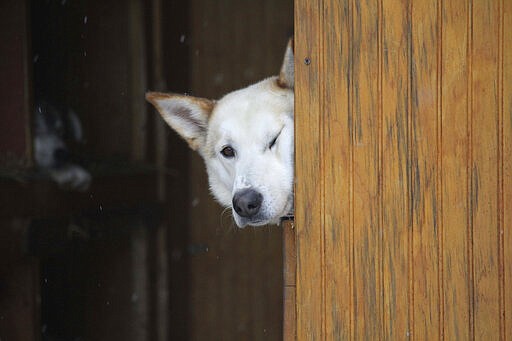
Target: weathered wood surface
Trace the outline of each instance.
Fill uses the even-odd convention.
[[[296,261],[295,232],[293,220],[284,220],[281,224],[283,231],[283,306],[284,310],[283,323],[283,340],[288,341],[296,339],[296,303],[295,299],[296,287]]]
[[[316,1],[295,0],[296,90],[296,245],[297,249],[296,322],[298,339],[335,339],[502,340],[512,335],[512,296],[510,288],[512,277],[512,116],[512,41],[508,33],[512,28],[512,3],[504,0],[459,1],[421,0],[381,1],[330,0]]]

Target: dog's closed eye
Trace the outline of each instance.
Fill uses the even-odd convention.
[[[277,135],[272,139],[268,146],[269,149],[271,150],[275,145],[282,131],[282,128]]]

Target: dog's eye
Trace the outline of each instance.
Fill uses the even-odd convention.
[[[226,146],[221,150],[221,154],[226,158],[233,158],[235,155],[235,150],[230,146]]]
[[[268,148],[271,149],[273,148],[276,143],[276,142],[278,138],[281,133],[280,131],[272,140],[269,144]]]

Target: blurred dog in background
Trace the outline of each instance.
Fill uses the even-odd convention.
[[[90,173],[81,166],[72,161],[72,155],[67,143],[83,143],[83,133],[81,123],[78,117],[74,111],[70,109],[59,110],[56,106],[44,101],[40,101],[35,105],[34,120],[34,154],[35,162],[39,170],[47,174],[63,189],[71,190],[86,191],[89,187],[92,179]]]

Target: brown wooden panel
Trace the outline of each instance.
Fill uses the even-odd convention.
[[[283,230],[283,301],[284,312],[283,317],[283,340],[288,341],[292,341],[296,339],[296,332],[297,328],[296,323],[296,239],[294,223],[291,219],[286,221],[282,222],[281,226]]]
[[[353,333],[354,316],[353,311],[353,301],[354,279],[351,274],[354,267],[352,240],[353,236],[352,223],[353,219],[351,207],[351,187],[353,182],[352,171],[351,135],[346,133],[351,130],[350,121],[350,114],[351,104],[349,96],[352,90],[348,78],[341,76],[351,72],[352,56],[349,52],[349,38],[351,31],[351,23],[348,9],[352,7],[351,1],[324,1],[324,21],[340,24],[325,26],[323,64],[326,69],[326,73],[333,76],[323,83],[325,94],[331,101],[325,102],[323,110],[324,152],[325,192],[325,258],[326,274],[330,274],[331,280],[326,280],[325,297],[326,302],[332,302],[332,307],[326,311],[326,338],[331,339],[349,339]],[[347,166],[340,167],[340,163]]]
[[[324,75],[321,63],[321,35],[320,26],[323,12],[318,2],[297,1],[295,5],[295,73],[295,109],[295,134],[301,138],[295,140],[295,149],[296,155],[301,155],[296,160],[296,173],[297,180],[295,190],[296,196],[301,199],[295,202],[295,221],[297,232],[297,295],[297,339],[302,340],[317,340],[325,338],[325,275],[324,220],[323,207],[324,195],[323,190],[324,178],[322,160],[323,155],[321,118],[322,110],[320,101],[323,95],[320,91],[321,83]],[[309,141],[303,144],[299,141]]]
[[[382,159],[383,249],[384,313],[384,336],[390,339],[404,338],[411,335],[412,309],[412,294],[410,276],[412,246],[410,242],[411,215],[410,198],[411,183],[410,136],[410,118],[411,100],[409,79],[410,63],[409,57],[410,49],[410,1],[384,1],[382,13],[383,64],[382,104],[382,127],[383,131],[382,150]]]
[[[296,159],[297,189],[296,193],[297,257],[297,326],[299,339],[396,339],[503,340],[510,336],[512,298],[509,288],[512,277],[512,239],[509,227],[512,217],[512,158],[511,41],[507,33],[512,23],[512,6],[507,1],[445,1],[433,0],[318,2],[296,0],[296,81]],[[302,64],[304,57],[312,58],[308,68]]]
[[[353,281],[354,339],[381,339],[383,332],[383,290],[381,246],[382,241],[381,200],[381,191],[379,179],[381,172],[381,137],[380,133],[382,116],[379,93],[382,80],[382,70],[378,67],[380,64],[382,36],[378,34],[380,30],[378,19],[381,15],[380,1],[367,1],[364,6],[358,5],[358,1],[352,1],[352,29],[350,57],[351,66],[350,109],[349,120],[351,124],[349,128],[352,148],[351,155],[352,162],[351,171],[353,192],[351,197],[353,214],[352,229],[353,266],[351,270],[354,277]],[[337,154],[325,156],[329,159],[338,159]],[[333,192],[331,197],[324,200],[335,200],[337,194]],[[337,138],[334,143],[341,144]]]
[[[495,0],[473,2],[472,18],[472,60],[471,71],[472,75],[471,118],[471,181],[471,202],[473,238],[474,308],[474,334],[476,340],[498,340],[500,334],[499,285],[498,228],[497,216],[498,206],[498,129],[499,124],[498,115],[498,41],[499,25],[498,4]]]
[[[504,274],[502,280],[504,283],[504,305],[505,317],[503,315],[505,327],[504,331],[506,336],[512,335],[512,291],[510,288],[512,281],[512,96],[508,95],[512,93],[512,47],[512,35],[508,33],[512,31],[512,2],[504,0],[502,4],[503,25],[501,27],[501,32],[502,74],[501,78],[502,84],[502,91],[501,95],[503,134],[501,155],[502,159],[503,181],[501,185],[502,191],[501,220],[503,224],[500,231],[503,235],[503,245],[504,249],[503,260]]]
[[[469,68],[470,62],[468,52],[469,36],[468,5],[466,1],[452,1],[442,3],[442,61],[441,65],[442,79],[442,111],[441,134],[442,144],[441,148],[442,208],[441,216],[442,234],[442,285],[445,289],[443,297],[444,317],[444,335],[447,340],[470,339],[471,331],[470,325],[471,321],[470,314],[473,308],[470,293],[472,282],[469,259],[470,234],[469,225],[469,204],[468,200],[469,180],[468,138]]]
[[[440,195],[440,153],[441,147],[440,132],[441,114],[440,87],[441,75],[439,71],[441,52],[441,28],[438,24],[440,17],[439,1],[416,1],[412,3],[411,22],[411,52],[412,63],[410,72],[411,82],[411,160],[410,164],[412,192],[412,221],[413,235],[412,274],[414,300],[412,329],[416,339],[433,340],[441,337],[442,329],[440,323],[442,316],[440,277],[441,273],[439,267],[440,242],[443,227],[440,221],[441,200]]]

